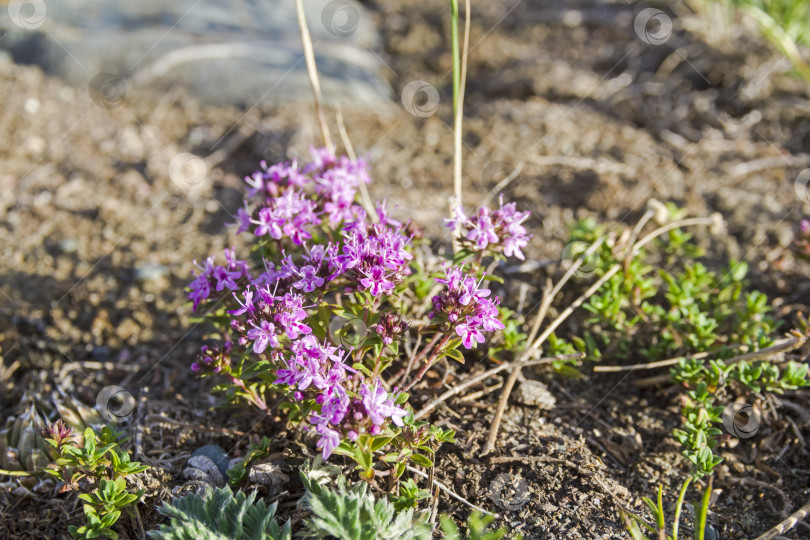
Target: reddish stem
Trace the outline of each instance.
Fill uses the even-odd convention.
[[[409,391],[414,385],[420,381],[426,372],[434,363],[438,354],[450,339],[451,335],[447,334],[435,348],[428,359],[412,381],[405,387],[404,391]],[[436,338],[431,341],[431,345],[432,345],[441,334],[437,334]]]

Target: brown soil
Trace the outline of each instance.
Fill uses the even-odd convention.
[[[93,104],[85,92],[43,75],[37,68],[1,64],[0,169],[0,342],[4,354],[0,418],[15,414],[24,395],[46,402],[57,388],[91,406],[102,386],[123,385],[138,399],[139,409],[128,426],[138,458],[155,466],[140,478],[148,492],[140,511],[148,531],[159,519],[153,508],[185,484],[181,472],[191,451],[206,443],[219,444],[235,456],[260,435],[275,436],[287,450],[291,469],[306,450],[300,436],[235,410],[212,409],[211,383],[190,378],[188,366],[206,331],[190,322],[183,291],[193,262],[236,242],[222,226],[241,203],[241,179],[262,159],[274,161],[304,154],[318,132],[310,104],[290,105],[265,113],[203,107],[181,93],[130,92],[123,106],[108,111]],[[726,41],[700,32],[695,18],[682,13],[667,44],[655,47],[637,40],[631,23],[642,6],[578,0],[579,26],[571,12],[528,1],[483,3],[474,15],[465,127],[465,201],[472,206],[516,166],[523,170],[504,192],[532,214],[530,260],[559,262],[571,220],[589,215],[608,222],[634,223],[651,197],[674,201],[696,216],[720,211],[728,222],[728,237],[700,240],[713,248],[709,263],[735,258],[750,262],[752,285],[767,291],[786,327],[810,308],[809,267],[790,254],[795,225],[810,211],[796,196],[792,181],[810,162],[810,111],[808,87],[785,72],[788,67],[748,28],[740,39]],[[439,453],[438,478],[472,502],[503,514],[503,522],[528,538],[624,538],[614,499],[642,512],[641,496],[652,496],[658,483],[664,483],[668,509],[688,467],[669,433],[679,422],[677,393],[665,387],[639,391],[622,376],[590,376],[565,380],[544,369],[526,375],[547,382],[558,406],[550,412],[512,403],[507,411],[495,456],[546,456],[497,464],[481,454],[499,391],[472,403],[454,399],[433,414],[433,422],[457,429],[458,444]],[[411,80],[426,80],[441,91],[438,113],[418,119],[397,106],[378,109],[346,104],[342,111],[355,148],[369,155],[373,172],[372,196],[395,203],[400,216],[413,218],[438,240],[451,189],[452,149],[447,5],[443,1],[379,0],[368,2],[385,38],[385,68],[397,93]],[[709,519],[721,538],[754,538],[808,501],[808,419],[791,409],[769,416],[757,436],[720,451],[726,459],[715,480],[717,496]],[[0,538],[61,538],[81,517],[81,508],[58,499],[17,498],[8,486],[0,492]],[[211,157],[208,181],[196,191],[173,184],[167,173],[169,161],[180,151]],[[492,498],[503,480],[530,495],[528,504],[514,511],[498,508]],[[513,274],[510,292],[524,282],[535,301],[547,274],[558,274],[555,263],[529,274]],[[463,520],[470,508],[442,496],[437,509]],[[449,380],[428,379],[429,385],[451,384],[485,364],[463,367]],[[128,518],[118,528],[124,538],[137,536]],[[414,395],[414,407],[435,392],[426,387]],[[800,524],[787,538],[807,538],[808,528]],[[787,397],[795,403],[807,402],[806,390]]]

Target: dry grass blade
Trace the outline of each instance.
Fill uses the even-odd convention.
[[[322,97],[316,63],[315,64],[314,50],[307,24],[303,4],[303,0],[296,0],[296,5],[297,15],[308,72],[309,77],[313,92],[314,102],[315,108],[325,147],[332,149],[332,142],[325,116],[322,107]]]
[[[755,540],[772,540],[790,530],[807,517],[810,512],[810,501],[794,513],[771,529],[762,535],[756,538]]]

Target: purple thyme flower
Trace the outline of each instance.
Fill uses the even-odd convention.
[[[322,449],[322,457],[325,461],[330,457],[332,453],[340,444],[340,434],[335,430],[330,428],[326,420],[324,419],[317,419],[319,420],[316,426],[316,430],[321,436],[316,445],[317,447]]]
[[[489,299],[491,290],[480,288],[480,282],[476,282],[473,276],[464,275],[461,267],[445,268],[446,278],[438,278],[437,281],[446,285],[448,289],[432,297],[433,309],[428,315],[429,319],[447,323],[452,330],[460,337],[465,348],[470,349],[485,341],[482,331],[493,331],[505,328],[504,324],[500,321],[497,306],[500,300],[496,297]]]
[[[343,419],[348,409],[350,401],[346,392],[340,385],[334,385],[329,392],[330,395],[324,394],[326,397],[321,408],[321,413],[328,422],[334,425],[338,425]]]
[[[278,239],[282,238],[282,232],[280,224],[284,221],[279,222],[271,208],[267,207],[265,208],[261,208],[258,213],[258,219],[251,222],[257,225],[257,227],[254,231],[255,236],[260,236],[269,235],[271,238]]]
[[[390,418],[394,424],[400,427],[404,425],[402,418],[407,415],[407,411],[395,405],[393,399],[388,399],[388,394],[382,386],[376,382],[371,388],[364,382],[359,393],[361,397],[363,405],[369,418],[375,425],[380,426],[385,422],[387,418]]]
[[[324,278],[317,276],[317,270],[313,265],[308,265],[301,268],[298,274],[301,278],[300,280],[292,284],[293,288],[302,289],[304,292],[309,293],[320,287],[324,284]]]
[[[189,294],[189,299],[193,300],[193,309],[196,310],[200,303],[210,296],[210,285],[205,274],[201,274],[194,279],[189,286],[191,290]]]
[[[254,353],[261,354],[269,346],[274,348],[278,346],[279,342],[275,334],[275,328],[273,324],[268,321],[264,320],[259,325],[247,331],[247,338],[254,341],[253,348]]]
[[[251,215],[247,208],[247,202],[245,202],[243,207],[238,209],[236,217],[236,222],[228,225],[237,225],[238,227],[236,231],[237,235],[250,230],[251,224]]]
[[[475,243],[478,250],[485,250],[490,243],[495,244],[500,240],[496,233],[495,228],[490,217],[490,213],[489,209],[485,207],[479,208],[477,219],[470,222],[472,229],[467,233],[467,238]]]
[[[483,343],[486,339],[480,331],[479,332],[480,322],[475,317],[471,318],[468,317],[466,322],[457,325],[455,331],[462,339],[462,343],[466,349],[476,348],[477,343]]]
[[[255,307],[253,303],[253,293],[250,289],[247,289],[243,292],[243,296],[245,300],[244,303],[240,301],[235,292],[232,294],[241,307],[238,309],[227,312],[232,315],[237,316],[241,315],[247,312],[253,313],[255,311]]]
[[[310,146],[309,150],[313,161],[304,167],[304,174],[321,173],[335,165],[337,160],[333,149],[325,147],[321,148],[317,148]]]
[[[213,289],[218,292],[225,289],[236,290],[240,288],[239,282],[243,278],[250,278],[247,262],[235,259],[233,250],[225,249],[226,266],[219,266],[215,264],[213,256],[207,258],[202,267],[194,260],[194,264],[200,269],[200,274],[192,274],[196,277],[189,285],[190,292],[188,296],[194,303],[193,309],[196,310],[201,302],[210,298]]]
[[[240,271],[230,271],[221,265],[213,269],[212,276],[216,283],[215,291],[220,291],[226,288],[232,290],[239,288],[235,280],[237,280],[244,274]]]
[[[388,280],[385,273],[385,268],[378,266],[376,266],[371,268],[368,273],[360,271],[367,277],[359,280],[359,283],[368,290],[373,296],[377,296],[384,292],[385,293],[390,293],[394,288],[394,283]]]
[[[472,276],[467,276],[462,282],[458,290],[460,291],[459,302],[466,307],[472,301],[480,302],[483,299],[489,296],[491,291],[488,289],[479,289],[480,284],[483,280],[483,276],[478,283]]]
[[[286,293],[281,299],[280,310],[274,317],[275,322],[280,325],[290,340],[296,340],[300,335],[307,335],[312,332],[311,328],[303,322],[308,316],[306,312],[303,308],[303,295],[292,293]]]
[[[447,226],[453,228],[460,227],[463,236],[462,240],[465,246],[475,251],[482,251],[501,252],[508,256],[515,256],[521,260],[525,258],[520,248],[525,247],[531,237],[522,224],[529,216],[530,212],[517,212],[515,203],[503,204],[503,195],[499,196],[499,209],[492,211],[486,207],[479,208],[477,214],[473,217],[468,217],[460,206],[454,208],[454,216],[447,220]]]

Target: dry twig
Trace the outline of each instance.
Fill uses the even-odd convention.
[[[332,142],[325,116],[321,105],[322,97],[311,37],[307,26],[305,14],[303,6],[303,0],[296,0],[296,5],[297,15],[308,73],[313,92],[314,102],[315,108],[325,147],[332,149]]]
[[[480,507],[465,499],[440,482],[432,478],[432,483],[438,488],[457,500],[482,513],[492,516],[496,518],[500,517],[498,514],[490,512]],[[407,470],[424,478],[429,479],[429,475],[410,466],[406,466]]]
[[[462,383],[450,389],[429,403],[413,416],[416,420],[420,419],[443,402],[485,379],[512,367],[513,362],[502,364],[496,367],[469,378]],[[523,363],[522,367],[549,363],[555,360],[572,359],[582,358],[584,355],[580,353],[529,360]]]
[[[739,355],[725,361],[726,366],[735,364],[744,361],[748,362],[757,360],[768,359],[773,362],[784,361],[785,359],[784,353],[794,350],[803,346],[807,341],[808,337],[795,331],[790,333],[791,337],[782,340],[769,347]],[[670,378],[669,374],[664,374],[640,379],[635,382],[635,386],[640,387],[654,386],[668,382]],[[694,354],[693,358],[699,357]],[[781,357],[775,355],[783,354]]]
[[[800,522],[806,518],[810,512],[810,501],[794,513],[784,520],[762,535],[756,538],[755,540],[771,540],[795,527]]]
[[[347,154],[352,161],[356,161],[357,157],[344,124],[341,108],[338,105],[336,112],[336,118],[339,132]],[[358,181],[358,187],[361,194],[361,200],[368,216],[374,223],[378,223],[378,217],[371,199],[369,195],[367,187],[363,181]]]

